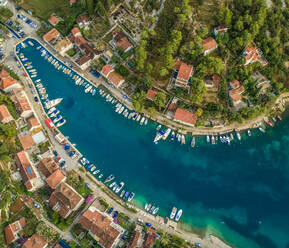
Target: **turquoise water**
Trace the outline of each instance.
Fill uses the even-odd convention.
[[[160,207],[160,214],[167,216],[173,206],[184,209],[182,220],[195,228],[215,234],[237,247],[284,248],[289,248],[289,150],[288,119],[277,123],[273,129],[268,129],[265,135],[256,130],[250,138],[243,134],[241,143],[235,140],[231,146],[220,144],[214,146],[207,144],[204,137],[198,138],[196,147],[191,150],[187,137],[187,145],[183,146],[175,142],[166,141],[155,145],[152,141],[154,137],[156,124],[150,123],[146,126],[141,126],[135,122],[115,113],[113,107],[97,94],[93,97],[90,93],[85,95],[83,86],[76,86],[71,78],[56,69],[41,57],[37,46],[20,49],[38,71],[38,76],[46,87],[50,99],[64,97],[63,102],[57,107],[68,122],[60,129],[77,147],[105,176],[113,173],[118,182],[124,181],[126,190],[136,192],[135,203],[141,206],[146,202],[154,203]]]

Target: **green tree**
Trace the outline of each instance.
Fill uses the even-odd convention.
[[[144,109],[144,105],[146,98],[146,93],[144,91],[140,91],[142,92],[139,92],[133,95],[132,99],[132,103],[137,113],[138,112],[142,112]]]
[[[165,106],[166,102],[166,94],[162,92],[158,92],[154,97],[153,102],[154,100],[155,105],[158,107],[159,111]]]
[[[154,107],[149,107],[147,110],[148,114],[152,117],[155,118],[156,117],[158,112],[157,111]]]
[[[162,67],[161,69],[160,67],[159,74],[162,78],[163,77],[167,75],[168,74],[168,70],[164,67]]]
[[[86,0],[87,4],[87,9],[89,16],[93,16],[94,12],[94,0]]]
[[[197,103],[201,103],[206,92],[206,89],[205,84],[203,80],[195,77],[192,78],[191,89],[191,98],[193,102]]]

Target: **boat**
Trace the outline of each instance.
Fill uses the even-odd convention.
[[[149,119],[145,118],[145,123],[143,124],[147,125],[148,124],[148,120]]]
[[[279,115],[276,117],[281,121],[282,121],[282,117]]]
[[[230,133],[230,136],[231,140],[234,140],[234,136],[233,133]]]
[[[62,116],[61,115],[57,115],[53,121],[53,123],[56,123],[62,119]]]
[[[192,137],[191,146],[192,148],[195,147],[195,137],[194,136]]]
[[[144,209],[147,210],[148,204],[149,203],[146,203]]]
[[[162,126],[163,125],[158,125],[156,129],[156,130],[160,130]]]
[[[63,99],[64,98],[58,98],[53,100],[52,100],[45,103],[45,108],[48,109],[49,109],[61,103]]]
[[[124,108],[124,106],[123,106],[119,109],[118,114],[121,114],[123,112]]]
[[[155,207],[156,206],[152,206],[152,208],[148,211],[151,213],[154,211]]]
[[[120,195],[121,198],[124,196],[125,192],[123,189]]]
[[[272,127],[274,126],[270,121],[266,121],[266,124]]]
[[[54,108],[53,106],[52,109],[51,107],[47,113],[48,115],[52,113],[52,112],[56,110],[55,106]]]
[[[84,156],[80,161],[83,165],[88,164],[89,164],[89,162]]]
[[[101,179],[103,176],[103,174],[100,174],[98,178]]]
[[[213,136],[212,135],[211,139],[213,146],[215,143],[215,137]]]
[[[206,137],[206,141],[209,143],[210,142],[210,138],[208,134]]]
[[[236,132],[236,133],[238,140],[241,140],[241,136],[239,132]]]
[[[162,137],[163,140],[166,140],[171,131],[171,128],[168,128],[165,132],[163,136]]]
[[[265,133],[265,130],[261,127],[259,127],[259,130],[263,133]]]
[[[118,193],[119,193],[122,188],[123,188],[124,184],[124,182],[121,182],[118,186],[118,187],[115,192]]]
[[[113,187],[112,191],[116,192],[115,191],[117,190],[118,186],[116,183]]]
[[[178,208],[174,207],[173,208],[170,214],[170,219],[174,219],[175,215],[176,215],[177,209]]]
[[[124,196],[122,197],[125,198],[129,197],[129,192],[125,192]]]
[[[111,188],[117,183],[115,182],[114,182],[110,184],[109,187]]]
[[[134,198],[135,194],[133,192],[131,193],[130,194],[128,198],[128,201],[130,201]]]
[[[180,217],[181,218],[183,210],[181,209],[180,209],[177,214],[175,218],[175,221],[179,221]]]
[[[158,142],[162,137],[165,133],[163,130],[159,130],[161,131],[158,131],[154,139],[154,143]]]
[[[110,182],[110,181],[114,179],[114,176],[112,174],[110,175],[105,179],[104,183]]]
[[[100,172],[98,171],[100,170],[97,170],[93,172],[94,175]]]
[[[182,139],[181,140],[182,144],[183,144],[187,143],[185,141],[185,137],[186,136],[182,135]]]
[[[158,207],[154,209],[152,213],[154,215],[158,212],[159,208]]]
[[[61,119],[56,125],[56,127],[60,127],[66,123],[66,120],[65,119]]]
[[[247,130],[248,136],[251,136],[251,131],[249,130],[251,129]]]
[[[277,121],[275,117],[272,117],[272,119],[275,123]]]
[[[60,112],[60,111],[56,109],[56,110],[53,111],[50,115],[51,119],[52,118],[59,114]]]
[[[94,166],[92,166],[91,171],[92,172],[97,168]]]
[[[145,120],[145,117],[142,117],[140,123],[140,125],[144,125],[143,124]]]

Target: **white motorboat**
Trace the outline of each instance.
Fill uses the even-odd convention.
[[[61,103],[63,99],[64,98],[58,98],[53,100],[52,100],[45,103],[45,108],[48,109],[49,109]]]

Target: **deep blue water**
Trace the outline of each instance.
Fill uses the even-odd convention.
[[[289,248],[289,137],[288,132],[289,122],[287,118],[283,121],[277,123],[273,129],[267,129],[265,135],[256,130],[250,138],[243,134],[241,142],[234,141],[231,146],[220,144],[213,146],[206,143],[204,137],[198,138],[196,147],[191,150],[188,137],[186,146],[167,141],[155,145],[152,141],[155,134],[155,124],[151,123],[147,126],[142,126],[115,113],[113,107],[97,94],[93,96],[89,94],[85,94],[83,86],[76,86],[71,78],[56,69],[40,56],[40,52],[35,49],[37,45],[33,47],[29,46],[21,51],[31,61],[38,72],[38,76],[46,87],[50,99],[64,97],[63,102],[57,107],[68,122],[60,128],[64,135],[69,136],[71,142],[77,144],[77,148],[106,175],[113,173],[118,181],[124,181],[126,189],[136,193],[135,203],[142,206],[147,202],[154,203],[160,207],[160,214],[167,216],[173,206],[184,209],[182,220],[194,227],[207,232],[216,234],[237,247]]]

